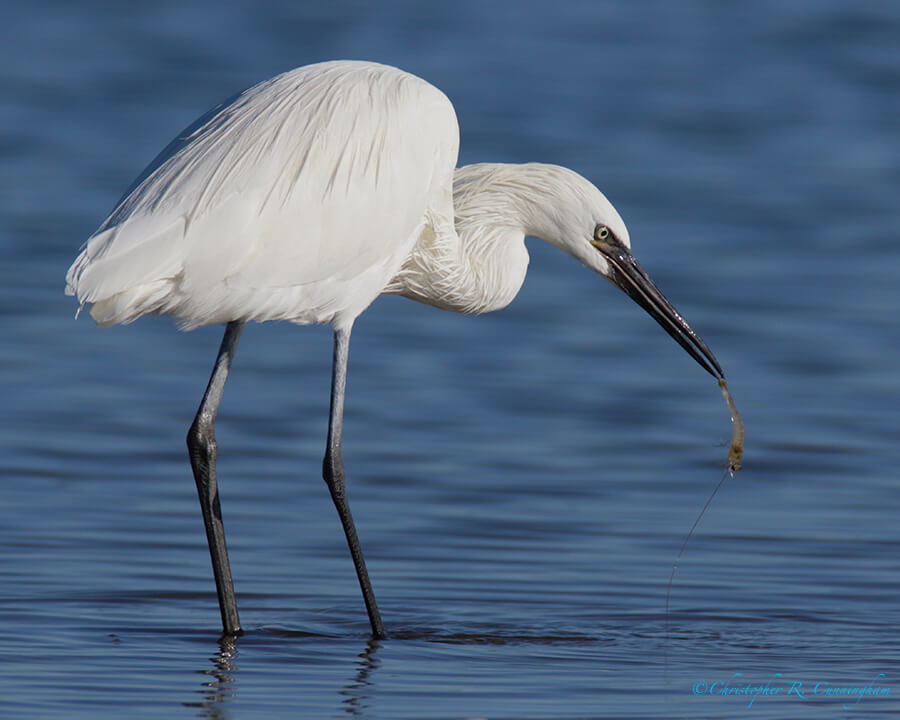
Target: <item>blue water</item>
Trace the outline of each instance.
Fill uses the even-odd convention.
[[[889,2],[583,2],[331,3],[248,2],[64,3],[37,0],[0,6],[0,389],[0,628],[0,718],[790,718],[895,717],[900,710],[899,372],[900,228],[900,4]],[[164,318],[99,332],[62,293],[64,273],[79,247],[142,168],[184,125],[233,92],[290,67],[343,56],[401,65],[442,87],[458,108],[462,162],[539,160],[572,166],[603,188],[628,222],[636,256],[720,359],[747,427],[744,471],[723,485],[681,559],[665,616],[666,583],[684,537],[722,473],[731,423],[714,381],[623,294],[556,250],[531,241],[532,267],[521,295],[507,310],[479,318],[456,316],[395,298],[379,299],[355,325],[344,441],[350,497],[389,637],[373,643],[337,518],[319,474],[325,432],[331,339],[329,330],[273,324],[247,327],[218,421],[222,503],[245,635],[232,642],[219,641],[219,616],[184,438],[213,362],[221,327],[181,334]],[[871,683],[889,693],[859,701],[824,694]],[[749,696],[725,692],[768,683],[770,695]]]

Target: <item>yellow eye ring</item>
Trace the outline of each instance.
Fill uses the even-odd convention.
[[[609,239],[611,234],[608,228],[604,225],[597,225],[594,231],[594,242],[604,242]]]

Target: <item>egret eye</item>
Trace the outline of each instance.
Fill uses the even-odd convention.
[[[602,243],[608,241],[611,235],[611,234],[607,226],[598,224],[594,231],[594,243]]]

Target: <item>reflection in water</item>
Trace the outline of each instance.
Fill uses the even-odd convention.
[[[223,636],[219,641],[219,652],[210,658],[213,664],[213,668],[208,668],[198,672],[211,678],[203,684],[203,689],[198,691],[204,697],[200,702],[183,704],[187,707],[195,707],[199,709],[198,717],[209,718],[216,720],[226,720],[228,716],[225,705],[235,695],[235,682],[232,675],[234,671],[232,660],[237,656],[236,641],[235,636]]]
[[[227,720],[230,716],[228,710],[229,703],[237,694],[236,669],[233,662],[237,656],[237,637],[222,637],[219,641],[219,651],[211,657],[212,666],[197,671],[206,677],[202,689],[195,691],[201,695],[200,701],[183,703],[184,707],[198,708],[197,717],[218,720]],[[375,686],[370,677],[379,664],[376,654],[381,645],[381,641],[369,638],[364,649],[357,656],[354,675],[340,692],[341,699],[341,713],[351,718],[362,718],[367,716],[370,710],[370,701]]]
[[[380,640],[372,638],[367,641],[366,649],[358,655],[357,672],[355,678],[340,692],[344,699],[342,703],[348,716],[352,718],[364,717],[373,688],[373,684],[369,677],[379,664],[376,654],[381,644]]]

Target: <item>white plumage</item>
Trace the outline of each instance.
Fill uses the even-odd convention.
[[[225,632],[240,632],[216,487],[214,419],[244,322],[276,320],[332,324],[335,330],[331,409],[323,474],[344,527],[375,636],[384,632],[347,502],[340,448],[347,357],[352,323],[379,294],[393,293],[456,312],[477,313],[503,308],[519,293],[528,265],[525,235],[537,236],[561,248],[620,287],[655,318],[708,372],[723,375],[707,347],[662,295],[631,254],[628,231],[618,213],[595,186],[573,171],[554,165],[475,164],[455,170],[459,139],[455,110],[445,95],[427,82],[395,68],[372,63],[340,61],[302,67],[256,85],[206,114],[173,141],[143,173],[79,254],[67,273],[67,289],[101,326],[130,322],[147,313],[170,314],[185,328],[228,322],[212,377],[187,439],[200,498]]]
[[[157,167],[120,204],[87,244],[67,275],[68,289],[83,303],[93,303],[92,314],[100,325],[131,321],[149,312],[173,314],[185,328],[232,320],[288,320],[304,323],[351,321],[377,296],[403,262],[425,225],[425,211],[452,224],[451,182],[458,151],[458,132],[453,107],[442,93],[420,79],[390,67],[365,63],[333,62],[301,68],[256,85],[216,112],[156,163]]]

